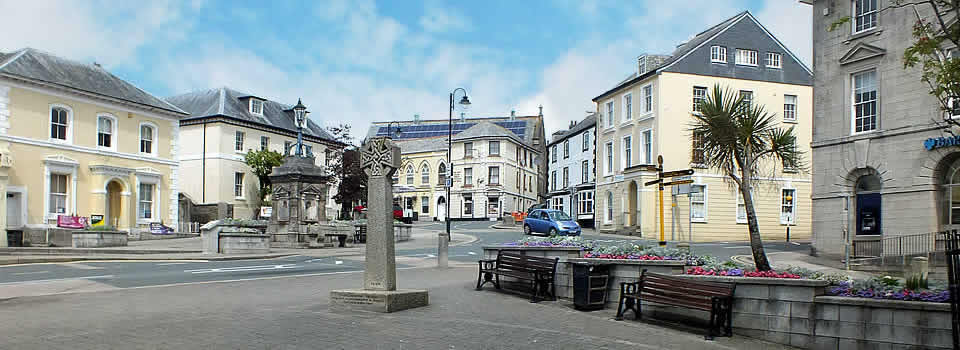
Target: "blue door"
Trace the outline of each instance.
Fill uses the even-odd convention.
[[[859,235],[877,235],[882,233],[881,220],[881,206],[882,202],[880,193],[868,193],[866,194],[858,194],[856,202],[857,210],[857,229],[856,233]]]

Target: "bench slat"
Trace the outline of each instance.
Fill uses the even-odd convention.
[[[696,296],[704,298],[715,297],[725,297],[731,295],[730,291],[720,292],[702,289],[695,285],[683,285],[665,284],[660,281],[648,279],[645,279],[643,283],[643,289],[670,291],[687,295]]]
[[[707,281],[695,281],[687,279],[674,277],[667,277],[663,275],[651,273],[649,273],[644,276],[645,283],[652,283],[669,287],[678,286],[686,287],[692,289],[707,291],[724,295],[728,295],[733,291],[733,287],[729,284]]]

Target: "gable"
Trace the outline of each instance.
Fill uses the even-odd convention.
[[[843,65],[885,55],[886,50],[876,46],[860,42],[848,51],[839,59],[839,63]]]
[[[796,57],[758,22],[751,15],[747,14],[726,29],[721,31],[666,67],[661,71],[712,76],[800,85],[812,85],[812,73]],[[735,65],[736,49],[756,50],[758,54],[758,66]],[[715,45],[727,47],[727,63],[710,63],[710,49]],[[765,68],[765,60],[767,52],[775,52],[781,55],[781,68]]]

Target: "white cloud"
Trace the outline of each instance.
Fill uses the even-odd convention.
[[[435,33],[453,31],[464,31],[471,29],[471,22],[463,15],[452,9],[442,7],[441,4],[435,1],[429,1],[425,7],[425,12],[419,21],[420,26],[427,32]]]

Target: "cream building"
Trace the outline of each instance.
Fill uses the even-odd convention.
[[[451,169],[447,163],[448,135],[448,120],[418,120],[389,123],[373,123],[367,137],[388,135],[400,127],[400,136],[393,136],[400,146],[403,158],[401,167],[395,175],[395,201],[405,209],[412,209],[423,220],[494,220],[514,212],[523,211],[544,199],[543,179],[546,175],[544,152],[543,116],[519,116],[513,115],[509,117],[460,119],[453,122],[452,153],[452,179],[450,213],[446,212],[447,199],[444,184]]]
[[[746,218],[742,200],[733,182],[724,175],[702,165],[703,151],[689,132],[697,106],[717,84],[743,95],[749,103],[762,105],[775,115],[780,127],[793,127],[798,138],[797,145],[809,165],[812,116],[812,73],[807,67],[748,12],[743,12],[681,43],[671,55],[645,55],[638,58],[638,71],[612,89],[594,98],[599,116],[597,124],[597,177],[596,200],[597,226],[603,232],[613,232],[655,238],[659,236],[657,191],[655,186],[644,187],[644,182],[656,179],[656,173],[642,170],[641,165],[656,164],[658,155],[663,155],[665,171],[693,168],[694,193],[673,196],[669,187],[664,194],[665,239],[686,240],[691,238],[695,241],[748,240]],[[754,191],[754,201],[763,239],[784,240],[789,229],[791,239],[809,239],[811,235],[811,178],[808,172],[786,169],[780,164],[764,164],[764,172],[758,176],[760,184]]]
[[[0,186],[0,207],[6,214],[0,228],[23,233],[27,240],[45,233],[48,228],[55,227],[59,215],[79,216],[104,215],[108,224],[123,230],[147,230],[150,223],[159,222],[177,228],[179,183],[178,162],[180,145],[178,136],[179,122],[187,113],[113,75],[96,64],[82,64],[28,48],[0,55]],[[0,246],[8,241],[0,236]]]
[[[245,154],[251,150],[271,149],[282,154],[297,141],[297,131],[291,106],[224,87],[199,91],[166,98],[171,103],[190,113],[190,117],[183,119],[180,125],[180,134],[183,141],[183,151],[180,158],[182,179],[182,192],[196,203],[224,203],[233,204],[233,218],[252,218],[259,209],[259,181],[245,161]],[[309,120],[303,131],[304,143],[308,152],[314,154],[316,165],[325,166],[336,152],[342,152],[345,145],[334,140],[332,136],[313,121]],[[334,218],[339,207],[330,198],[337,192],[334,185],[326,196],[325,218]]]

